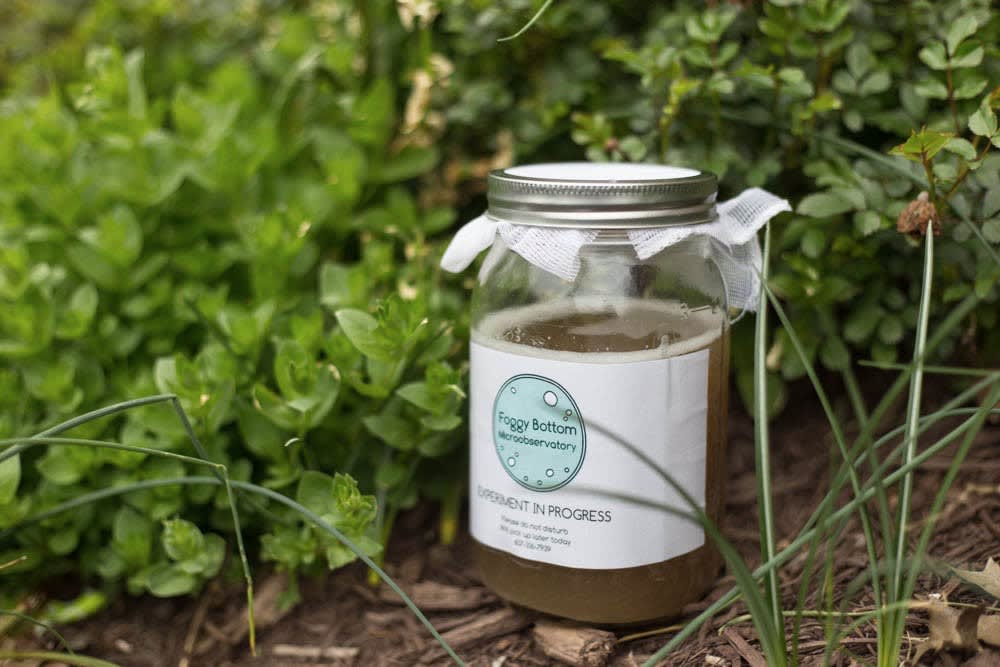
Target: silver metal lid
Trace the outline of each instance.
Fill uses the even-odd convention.
[[[717,177],[709,172],[655,164],[566,162],[525,165],[498,170],[491,173],[488,180],[488,214],[495,218],[525,225],[559,227],[585,227],[606,229],[639,228],[698,224],[713,221],[716,217]]]

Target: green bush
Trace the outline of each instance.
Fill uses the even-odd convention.
[[[397,512],[424,497],[441,500],[450,526],[462,491],[467,281],[442,274],[436,263],[455,221],[481,211],[483,179],[490,167],[514,161],[573,159],[654,160],[704,167],[720,174],[723,197],[758,184],[795,200],[798,212],[776,221],[772,280],[811,356],[852,383],[853,359],[895,360],[915,323],[921,252],[894,228],[896,219],[924,188],[941,219],[937,296],[944,303],[976,293],[982,304],[943,355],[962,350],[984,362],[999,349],[995,283],[1000,274],[1000,162],[997,123],[1000,23],[986,0],[906,3],[814,0],[750,3],[555,2],[532,28],[513,41],[496,41],[519,30],[541,3],[529,0],[369,0],[251,1],[236,3],[51,0],[0,11],[0,142],[0,437],[28,436],[79,411],[141,395],[176,392],[213,458],[229,466],[231,474],[291,494],[376,554]],[[224,491],[192,486],[129,494],[15,533],[0,556],[29,555],[15,570],[23,583],[64,570],[158,594],[187,593],[219,569],[215,558],[192,559],[192,543],[216,544],[213,533],[230,530]],[[85,491],[185,473],[184,463],[61,446],[36,452],[0,470],[0,529]],[[243,510],[263,557],[293,571],[340,566],[354,556],[276,507]],[[168,409],[148,407],[76,432],[176,452],[187,446],[184,432]],[[780,329],[769,354],[776,411],[781,408],[783,382],[805,372]],[[733,351],[741,390],[751,382],[750,328],[740,326]]]

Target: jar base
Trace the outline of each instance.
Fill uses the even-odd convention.
[[[685,606],[700,599],[709,589],[721,566],[721,559],[715,549],[708,545],[669,560],[638,567],[608,570],[589,570],[558,566],[520,558],[473,540],[475,559],[480,575],[486,585],[506,600],[521,606],[568,619],[610,628],[642,625],[678,618]]]

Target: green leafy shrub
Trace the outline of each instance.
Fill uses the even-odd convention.
[[[942,222],[934,293],[944,303],[976,294],[982,302],[963,333],[941,349],[989,359],[1000,347],[996,332],[1000,189],[997,122],[1000,23],[986,0],[911,3],[792,0],[750,3],[555,2],[531,29],[511,42],[495,41],[517,31],[541,4],[530,0],[444,0],[426,3],[252,0],[232,9],[219,4],[85,1],[19,4],[0,45],[0,437],[29,435],[84,409],[158,391],[176,393],[209,451],[233,476],[290,494],[375,554],[399,512],[423,496],[443,501],[448,534],[461,496],[467,284],[436,267],[453,223],[482,209],[483,177],[491,167],[514,161],[570,159],[655,160],[705,167],[720,174],[723,197],[759,184],[797,201],[797,213],[774,222],[772,281],[811,358],[853,382],[854,359],[896,360],[915,323],[921,256],[894,223],[924,189]],[[216,545],[215,533],[231,530],[221,489],[166,487],[114,499],[16,533],[0,553],[30,556],[16,571],[42,575],[68,569],[163,595],[195,591],[219,564],[190,557],[193,543]],[[47,450],[0,469],[0,529],[83,492],[136,481],[183,475],[185,464],[129,452],[65,447]],[[295,572],[344,564],[352,556],[277,507],[248,507],[243,514],[260,538],[259,555]],[[168,410],[150,407],[78,432],[174,452],[186,446],[185,433]],[[775,412],[782,406],[783,384],[806,370],[779,329],[768,354]],[[735,328],[734,363],[742,390],[751,382],[750,326]]]

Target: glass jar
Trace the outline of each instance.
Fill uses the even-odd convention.
[[[506,227],[485,258],[473,296],[470,384],[470,525],[478,567],[486,584],[511,602],[560,616],[603,625],[637,624],[677,616],[685,605],[701,597],[717,575],[722,561],[675,484],[715,522],[721,517],[724,490],[728,375],[728,308],[725,282],[711,254],[712,239],[696,231],[643,260],[635,250],[645,234],[679,226],[695,226],[715,220],[716,177],[710,173],[655,165],[562,163],[515,167],[490,174],[488,216]]]

